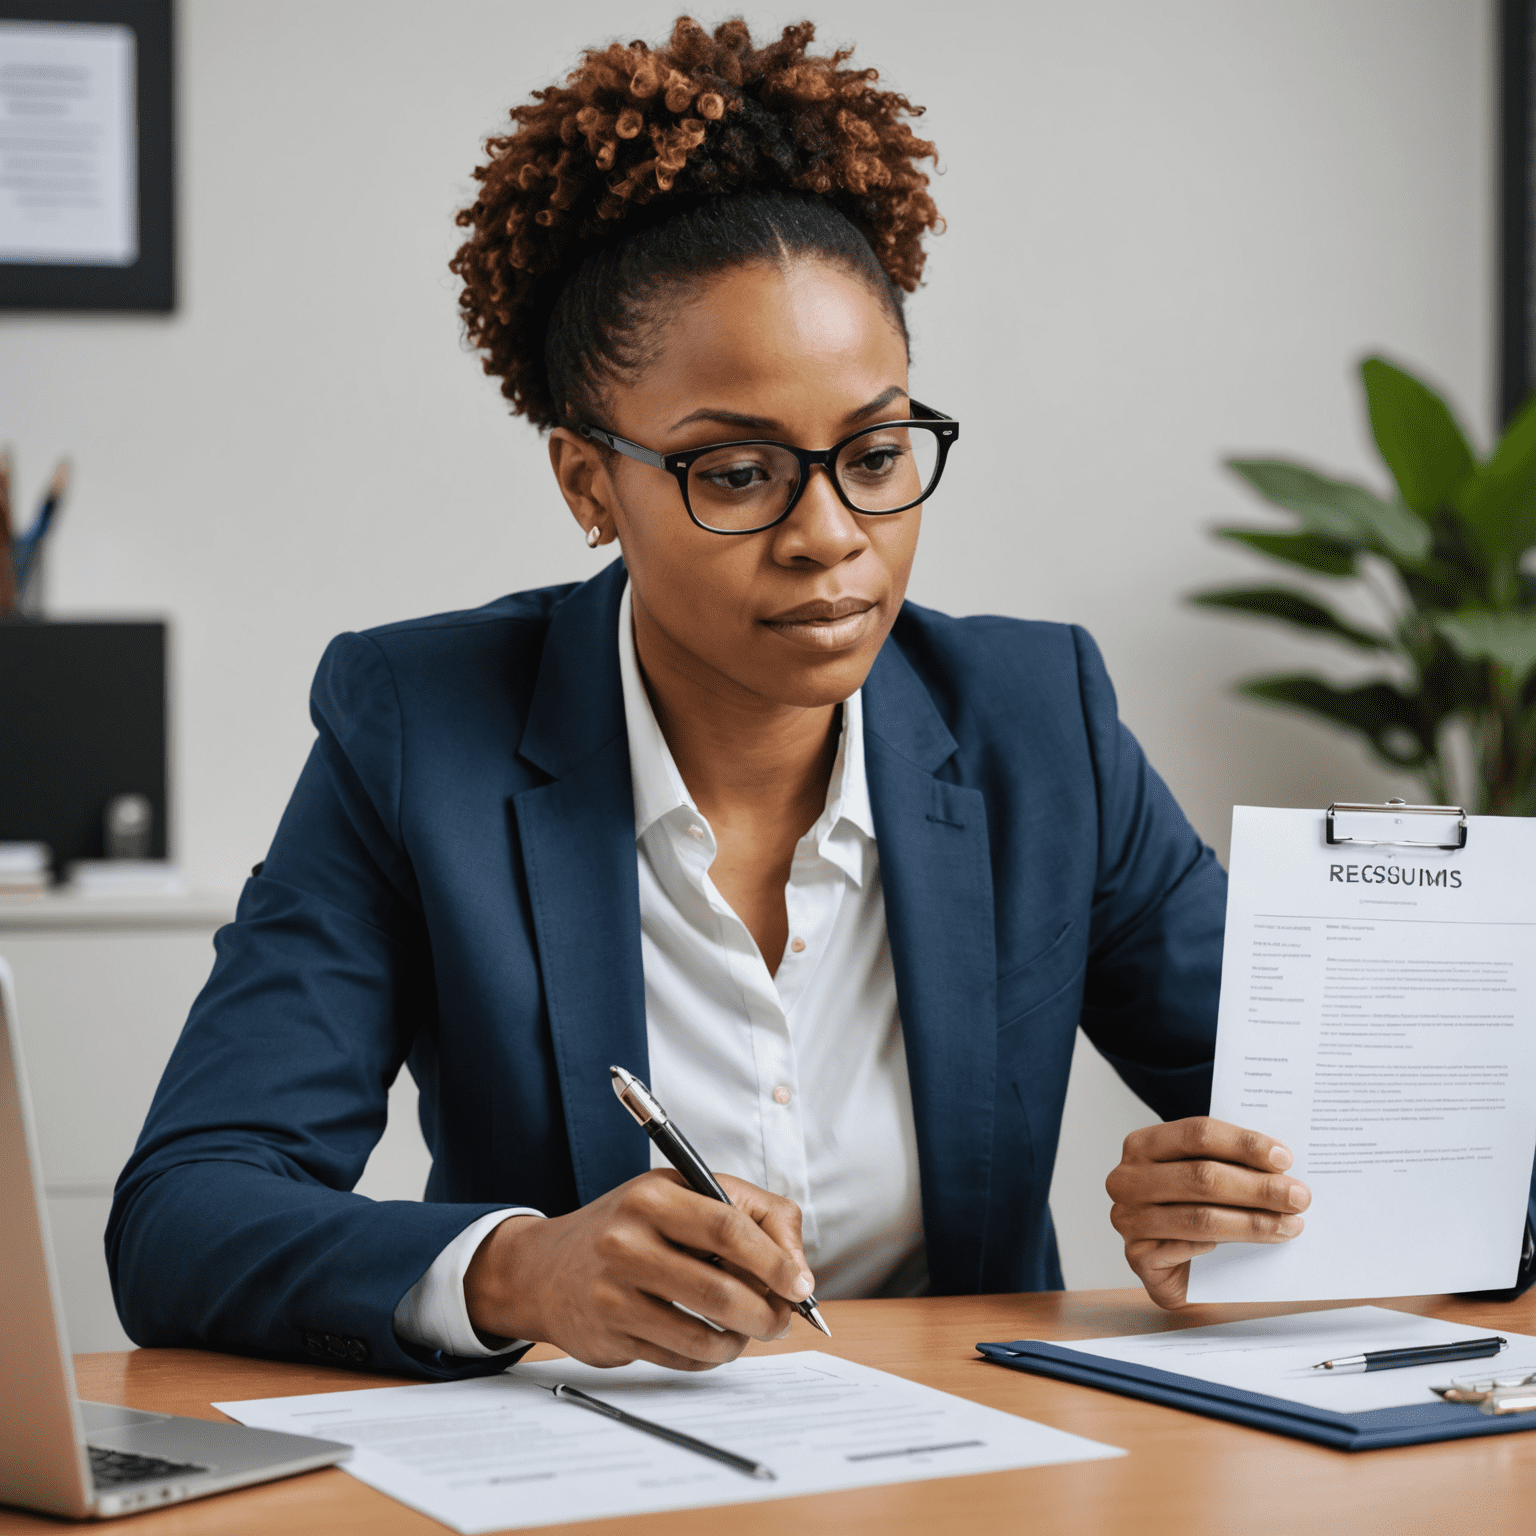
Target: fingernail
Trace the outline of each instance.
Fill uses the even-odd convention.
[[[1288,1238],[1298,1234],[1304,1229],[1304,1221],[1300,1216],[1292,1215],[1286,1215],[1279,1220],[1278,1229],[1281,1235]]]
[[[775,1340],[782,1340],[790,1335],[792,1328],[792,1322],[786,1322],[780,1333],[775,1336]]]
[[[1287,1169],[1293,1164],[1294,1159],[1292,1153],[1285,1147],[1277,1144],[1270,1149],[1269,1158],[1274,1166],[1282,1170]]]
[[[1310,1204],[1310,1190],[1306,1185],[1298,1182],[1291,1186],[1288,1197],[1291,1205],[1297,1209],[1304,1209]]]
[[[795,1300],[801,1300],[813,1293],[814,1286],[813,1278],[807,1271],[802,1271],[795,1283],[793,1288]]]

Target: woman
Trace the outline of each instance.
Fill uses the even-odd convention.
[[[911,399],[902,300],[923,271],[922,235],[938,225],[907,103],[837,54],[813,56],[809,23],[758,49],[740,21],[709,33],[684,18],[666,46],[598,49],[492,142],[455,266],[468,333],[515,410],[548,433],[554,478],[589,546],[623,553],[590,581],[337,640],[324,656],[312,695],[318,739],[266,860],[248,884],[121,1183],[107,1240],[123,1323],[138,1341],[320,1355],[436,1377],[498,1369],[529,1340],[549,1340],[585,1361],[706,1368],[789,1326],[790,1303],[806,1296],[1026,1290],[1062,1285],[1046,1199],[1077,1024],[1167,1123],[1134,1136],[1110,1182],[1129,1258],[1159,1302],[1180,1304],[1189,1257],[1222,1239],[1285,1241],[1308,1197],[1269,1138],[1207,1121],[1225,879],[1123,728],[1097,650],[1079,629],[990,618],[954,620],[903,603],[924,503],[958,441],[960,423]],[[350,1192],[384,1124],[387,1088],[403,1061],[416,1077],[433,1168],[425,1202],[376,1205]],[[723,1177],[735,1205],[708,1202],[648,1163],[648,1145],[609,1092],[612,1063],[645,1076]]]

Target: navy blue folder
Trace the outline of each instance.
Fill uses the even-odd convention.
[[[1178,1374],[1083,1353],[1058,1345],[1028,1339],[1004,1343],[980,1343],[975,1348],[988,1359],[1003,1366],[1106,1390],[1295,1437],[1342,1450],[1366,1450],[1536,1429],[1536,1412],[1495,1416],[1482,1414],[1475,1405],[1431,1401],[1419,1405],[1343,1413],[1226,1386]]]

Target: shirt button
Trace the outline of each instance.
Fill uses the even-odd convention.
[[[806,944],[803,938],[796,937],[791,940],[790,947],[791,951],[797,954],[802,952],[806,949]]]
[[[774,1091],[773,1097],[776,1102],[781,1105],[787,1105],[791,1099],[791,1090],[786,1086],[780,1085]]]
[[[703,828],[697,824],[689,825],[688,831],[690,836],[698,841],[702,841],[705,835]]]

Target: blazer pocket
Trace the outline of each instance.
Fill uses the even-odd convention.
[[[1077,923],[1069,921],[1063,926],[1052,942],[1030,959],[998,978],[997,991],[999,1029],[1005,1028],[1052,998],[1059,992],[1076,981],[1084,968],[1086,958],[1075,941]]]

